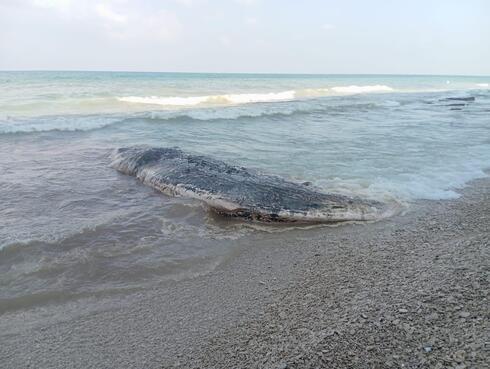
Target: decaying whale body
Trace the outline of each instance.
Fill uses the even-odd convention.
[[[374,220],[391,215],[392,209],[381,203],[319,192],[305,185],[288,181],[276,176],[258,174],[245,168],[231,165],[208,157],[187,154],[176,148],[139,147],[119,148],[114,153],[112,166],[120,172],[135,176],[144,183],[169,195],[196,198],[203,201],[219,214],[266,222],[336,222],[354,220]]]

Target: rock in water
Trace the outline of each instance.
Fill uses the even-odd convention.
[[[260,174],[242,167],[229,165],[224,162],[204,156],[187,154],[177,148],[160,148],[137,146],[117,149],[113,156],[112,166],[120,172],[137,177],[144,183],[168,195],[195,198],[205,202],[210,208],[219,214],[264,222],[330,222],[375,220],[392,215],[395,208],[379,202],[320,192],[309,186],[292,182],[276,176]]]
[[[449,97],[441,99],[439,100],[442,101],[464,101],[471,102],[476,100],[477,99],[473,96],[467,97],[462,96],[464,97]]]

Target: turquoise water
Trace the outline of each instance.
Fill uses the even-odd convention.
[[[0,72],[0,104],[3,117],[16,116],[32,116],[62,114],[79,114],[122,113],[153,110],[172,110],[195,107],[231,105],[235,102],[263,102],[340,95],[358,92],[389,92],[390,87],[395,92],[422,92],[473,89],[488,89],[489,77],[430,76],[352,75],[290,75],[212,74],[160,73],[84,72]],[[251,96],[226,101],[224,95],[260,95],[255,99]],[[199,104],[199,97],[209,97]],[[360,88],[347,89],[353,85]]]
[[[243,224],[215,219],[198,201],[164,196],[115,171],[110,166],[110,154],[115,148],[138,144],[180,148],[188,152],[209,155],[222,160],[300,181],[309,181],[325,191],[398,202],[406,206],[418,199],[445,199],[457,197],[457,189],[472,179],[486,176],[490,155],[490,77],[424,76],[247,75],[79,72],[0,72],[0,296],[0,311],[51,300],[60,296],[73,296],[146,286],[158,280],[205,273],[214,267],[240,242],[248,242],[255,237],[276,237]]]

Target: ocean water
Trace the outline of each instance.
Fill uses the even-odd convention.
[[[486,176],[490,165],[490,77],[354,75],[254,75],[76,72],[0,72],[0,313],[87,297],[123,293],[153,286],[163,280],[187,278],[207,273],[233,254],[234,250],[258,239],[275,237],[274,227],[258,227],[249,223],[222,219],[208,212],[204,204],[194,199],[168,197],[111,168],[111,154],[116,148],[141,144],[165,147],[177,147],[189,153],[204,154],[224,161],[296,181],[308,181],[324,191],[383,201],[394,201],[406,207],[418,199],[450,199],[458,196],[457,190],[473,179]]]

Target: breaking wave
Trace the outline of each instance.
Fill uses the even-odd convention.
[[[181,107],[203,105],[232,105],[267,102],[288,101],[304,98],[309,98],[323,96],[332,96],[340,94],[353,94],[383,92],[390,92],[394,91],[391,87],[383,85],[354,86],[340,86],[329,88],[316,88],[297,90],[289,90],[280,92],[258,93],[229,94],[217,95],[192,96],[186,97],[175,96],[171,97],[149,96],[136,96],[118,97],[118,101],[135,104],[143,104],[172,107]]]
[[[306,114],[328,114],[344,113],[359,110],[393,109],[402,105],[423,103],[440,105],[439,102],[445,99],[454,100],[474,101],[478,95],[476,91],[448,91],[443,94],[426,93],[404,93],[386,94],[375,96],[377,92],[386,92],[391,91],[390,87],[382,85],[372,85],[370,86],[348,86],[309,90],[286,91],[282,93],[225,95],[222,96],[234,96],[234,103],[215,106],[198,103],[194,106],[190,105],[186,108],[169,106],[165,109],[154,108],[147,106],[116,113],[106,113],[85,115],[77,114],[47,115],[31,117],[19,117],[4,115],[0,115],[0,135],[5,134],[30,133],[56,131],[89,131],[127,124],[138,124],[163,122],[184,123],[195,121],[208,122],[212,121],[267,118],[268,119],[277,119]],[[188,97],[178,101],[190,103],[204,97]],[[346,95],[356,95],[356,93],[375,93],[361,98],[357,96],[346,97]],[[337,89],[338,93],[323,96],[328,91]],[[487,98],[487,94],[482,90],[478,90],[482,97]],[[288,101],[280,100],[292,97],[293,93],[296,98]],[[149,98],[149,101],[161,101],[156,98]],[[271,103],[259,103],[267,101]]]
[[[344,86],[334,87],[331,89],[335,92],[345,94],[371,93],[376,92],[390,92],[395,91],[391,87],[384,85],[374,85],[362,86],[353,85],[349,86]]]
[[[122,97],[118,98],[119,101],[132,103],[165,106],[192,106],[204,104],[241,104],[263,102],[286,101],[295,99],[296,92],[291,90],[275,93],[270,93],[232,94],[201,96],[187,97],[157,97],[159,96],[141,97],[136,96]]]
[[[187,109],[179,109],[136,111],[124,114],[76,115],[77,114],[43,116],[37,117],[0,117],[0,134],[9,134],[59,131],[90,131],[127,123],[147,120],[152,121],[184,122],[195,121],[207,121],[249,119],[264,117],[285,117],[298,114],[321,113],[332,111],[344,111],[354,109],[379,107],[384,108],[400,105],[395,101],[388,100],[384,102],[358,101],[349,101],[342,99],[316,101],[312,100],[295,100],[288,103],[282,103],[278,100],[276,104],[245,105],[230,105],[217,108],[209,106],[198,106]]]
[[[89,131],[106,127],[121,121],[121,119],[113,116],[92,116],[65,115],[61,116],[49,116],[33,118],[9,118],[11,117],[0,118],[0,134],[8,134],[27,133],[38,132],[61,131],[69,131],[73,132],[80,131]]]

